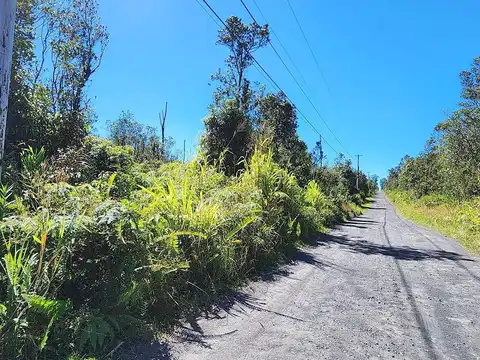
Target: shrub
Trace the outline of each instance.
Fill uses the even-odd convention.
[[[277,262],[287,249],[294,249],[301,240],[316,233],[352,210],[347,203],[324,193],[316,182],[311,181],[305,189],[299,186],[294,176],[274,162],[271,152],[256,151],[242,166],[245,170],[231,178],[218,169],[218,163],[210,164],[201,153],[187,165],[175,162],[165,164],[131,163],[128,149],[113,146],[105,141],[92,138],[82,151],[90,156],[78,179],[93,179],[86,183],[38,183],[35,207],[23,205],[22,200],[30,202],[30,197],[17,197],[13,204],[5,192],[4,220],[0,225],[1,240],[8,245],[0,250],[3,259],[16,259],[17,273],[22,277],[20,291],[13,291],[17,283],[0,274],[0,340],[12,339],[9,347],[2,346],[1,353],[18,359],[53,358],[67,358],[71,353],[103,356],[114,348],[117,341],[140,335],[150,327],[165,325],[196,307],[210,305],[212,299],[235,287],[248,276]],[[11,317],[20,315],[22,328],[8,326]],[[19,309],[20,313],[10,315],[13,309]]]

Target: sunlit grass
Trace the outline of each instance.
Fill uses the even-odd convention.
[[[406,192],[388,191],[387,196],[394,204],[400,214],[405,217],[419,224],[435,230],[447,236],[455,239],[465,246],[468,250],[474,253],[480,253],[480,198],[476,198],[462,203],[432,201],[432,196],[419,199],[415,201]]]

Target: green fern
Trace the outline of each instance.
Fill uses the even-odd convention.
[[[43,350],[46,344],[50,330],[54,323],[60,318],[64,315],[71,306],[69,301],[59,300],[55,300],[47,299],[43,296],[31,294],[24,294],[23,297],[27,301],[29,308],[37,312],[50,316],[50,320],[44,332],[39,346],[40,350]]]
[[[4,219],[4,217],[9,214],[8,213],[14,201],[10,200],[13,194],[13,186],[8,186],[4,184],[0,186],[0,221]]]

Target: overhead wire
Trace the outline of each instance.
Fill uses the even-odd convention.
[[[314,109],[317,114],[338,143],[353,160],[353,157],[338,138],[328,124],[313,102],[303,88],[296,78],[283,59],[276,49],[272,42],[268,39],[269,44],[272,48],[276,55],[280,60],[287,71],[293,79],[307,100]],[[240,0],[243,6],[253,20],[255,24],[259,25],[254,16],[245,3],[244,0]]]
[[[320,66],[318,61],[308,40],[301,24],[291,4],[290,0],[286,0],[291,11],[299,28],[306,43],[313,58],[317,68],[320,73],[325,84],[330,94],[331,94],[330,86],[329,85]],[[350,157],[353,161],[353,157],[348,151],[342,143],[330,128],[319,112],[314,105],[310,102],[312,106],[320,117],[323,120],[327,127],[335,138],[338,143],[346,152]]]
[[[287,99],[301,116],[310,126],[322,139],[336,154],[340,154],[321,134],[316,128],[300,110],[282,89],[278,84],[272,77],[257,60],[250,52],[250,55],[256,66],[261,70],[260,73],[272,84],[281,92],[284,94]],[[227,30],[228,28],[224,21],[206,0],[202,0],[203,2],[223,25]],[[327,127],[328,129],[328,124],[323,120]],[[329,129],[335,137],[336,138],[335,134]],[[200,0],[196,0],[198,4]],[[316,109],[312,103],[310,104]],[[207,10],[203,7],[202,5],[202,9]],[[218,23],[216,24],[221,27]],[[317,113],[321,116],[318,112],[317,109]]]
[[[317,59],[309,42],[298,18],[290,2],[290,0],[286,0],[300,30],[313,58],[325,84],[329,92],[331,94],[331,90],[329,85],[326,79]]]
[[[199,0],[195,0],[204,11],[216,24],[220,29],[221,27],[221,26],[219,22],[217,20],[202,4]]]
[[[287,56],[304,83],[308,86],[308,84],[298,67],[296,66],[295,62],[290,55],[288,51],[281,41],[279,37],[274,30],[270,24],[268,20],[257,3],[256,0],[252,0],[257,9],[267,24],[269,24],[269,29],[276,39]]]

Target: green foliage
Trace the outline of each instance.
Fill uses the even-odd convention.
[[[241,160],[246,158],[251,146],[251,142],[252,126],[251,121],[245,114],[241,112],[234,100],[228,98],[221,107],[211,107],[209,114],[204,120],[205,128],[205,133],[201,140],[202,148],[210,159],[210,161],[222,158],[221,162],[227,174],[232,175],[241,168],[240,164]]]
[[[301,240],[318,232],[336,220],[347,216],[352,207],[326,194],[316,182],[311,181],[305,189],[299,186],[294,175],[274,161],[273,151],[258,150],[242,164],[244,171],[230,178],[201,154],[188,164],[168,163],[160,166],[134,163],[130,147],[116,146],[105,140],[88,138],[81,150],[86,160],[75,185],[56,180],[56,176],[49,176],[39,185],[35,207],[30,206],[31,199],[24,193],[17,198],[20,203],[8,208],[0,225],[0,233],[6,246],[0,253],[4,258],[3,271],[0,275],[0,337],[2,341],[1,355],[11,359],[66,358],[72,354],[101,357],[111,351],[119,341],[140,335],[149,328],[165,325],[196,307],[210,304],[212,299],[235,287],[248,276],[275,263],[287,249],[295,248]],[[26,172],[35,175],[45,162],[37,159],[39,152],[28,150],[24,161]],[[128,176],[132,182],[124,192],[122,176]]]
[[[359,173],[359,189],[356,188],[357,171],[352,168],[351,160],[345,158],[343,154],[340,154],[331,169],[325,166],[319,167],[315,167],[313,173],[313,177],[327,195],[334,200],[339,207],[341,203],[348,203],[355,202],[358,206],[365,201],[368,197],[373,196],[378,190],[377,178],[376,174],[369,178],[362,172]]]
[[[37,151],[30,147],[28,149],[24,149],[21,155],[21,163],[22,167],[20,175],[20,180],[23,191],[23,198],[25,199],[25,203],[32,208],[37,208],[42,195],[43,187],[46,181],[47,164],[46,161],[44,147]]]
[[[44,147],[47,154],[53,154],[57,149],[79,144],[90,130],[94,117],[89,107],[85,89],[89,80],[99,67],[108,41],[108,33],[98,17],[98,6],[94,0],[70,0],[61,2],[30,0],[17,1],[17,7],[13,53],[12,78],[7,120],[6,153],[16,153],[25,146]]]
[[[12,193],[13,187],[14,186],[0,185],[0,222],[8,214],[14,202],[11,200],[13,192]]]
[[[311,177],[312,161],[306,145],[299,137],[297,133],[297,122],[296,113],[293,107],[283,93],[277,94],[268,94],[258,100],[258,108],[259,118],[257,121],[259,141],[264,141],[268,139],[268,144],[273,150],[274,160],[283,167],[287,169],[294,174],[300,185],[304,186]]]
[[[460,203],[455,199],[445,195],[437,194],[426,195],[417,199],[415,193],[396,190],[387,190],[387,196],[395,205],[401,215],[421,224],[434,229],[461,242],[466,248],[475,253],[480,253],[480,198],[476,197]]]
[[[21,358],[26,355],[37,356],[45,350],[51,329],[65,314],[69,307],[69,301],[48,298],[40,294],[48,294],[52,281],[58,270],[58,260],[45,251],[47,236],[44,229],[38,238],[35,234],[33,237],[40,247],[37,251],[28,237],[20,246],[7,234],[14,235],[15,231],[9,233],[3,226],[2,232],[4,244],[2,268],[4,272],[0,277],[0,286],[2,290],[0,300],[0,338],[2,345],[0,349],[0,356],[12,359]]]
[[[411,192],[417,199],[430,195],[444,195],[462,201],[467,201],[473,197],[480,195],[480,105],[479,88],[480,58],[476,58],[471,69],[460,74],[462,89],[462,101],[459,109],[453,112],[447,119],[436,126],[434,136],[428,140],[424,151],[414,158],[405,156],[398,166],[390,170],[388,178],[383,182],[383,187],[388,190],[399,190]]]
[[[358,205],[377,190],[376,180],[359,173],[360,189],[355,189],[356,174],[349,161],[341,156],[332,168],[313,162],[305,143],[298,137],[296,112],[283,94],[266,94],[252,87],[246,76],[253,61],[252,52],[268,44],[268,25],[245,24],[237,17],[227,18],[227,28],[220,31],[218,43],[228,47],[227,71],[213,76],[220,83],[205,123],[200,152],[188,165],[173,161],[168,142],[160,141],[154,129],[139,124],[131,113],[124,112],[110,126],[110,140],[89,135],[94,117],[84,90],[90,78],[99,67],[109,36],[98,18],[97,3],[93,0],[69,0],[57,3],[19,0],[12,86],[12,107],[8,114],[10,162],[8,176],[14,187],[0,186],[0,253],[2,268],[0,275],[0,357],[10,359],[78,359],[93,356],[104,359],[122,341],[137,337],[150,330],[157,330],[193,310],[211,305],[213,300],[242,283],[247,277],[273,265],[306,239],[358,210]],[[41,29],[39,38],[34,30]]]
[[[38,175],[42,175],[44,173],[46,165],[45,160],[45,151],[43,147],[39,150],[35,150],[31,147],[29,147],[23,151],[21,158],[22,169],[27,177],[34,177]]]
[[[336,206],[334,201],[322,192],[319,185],[314,181],[310,181],[307,186],[305,193],[305,200],[315,209],[317,213],[322,219],[322,223],[329,225],[335,221],[341,219],[343,214],[342,214],[340,209]]]
[[[110,132],[109,137],[116,146],[130,146],[133,148],[136,161],[157,160],[166,161],[175,159],[175,155],[172,150],[174,143],[172,138],[166,138],[164,144],[157,134],[155,129],[149,126],[145,126],[135,120],[134,115],[128,111],[123,111],[117,120],[109,124],[109,128]]]
[[[436,126],[439,137],[437,155],[440,159],[437,166],[439,169],[438,171],[444,180],[442,190],[446,193],[459,196],[464,199],[474,196],[480,196],[480,106],[472,107],[459,109],[446,121]]]

